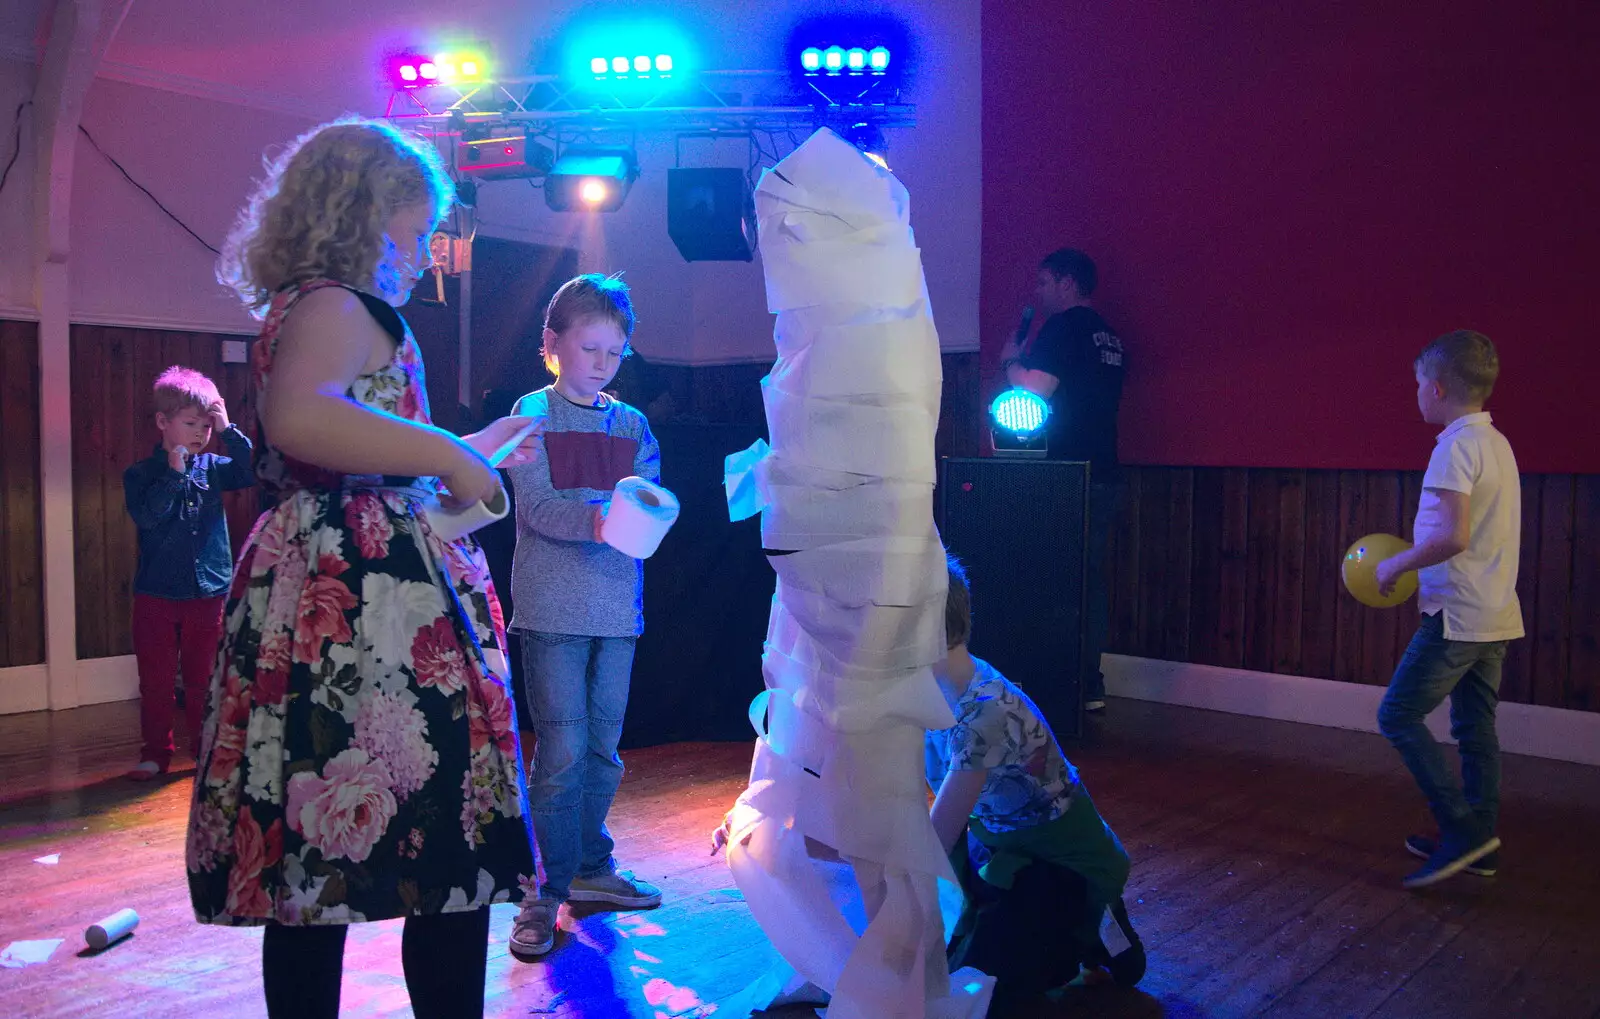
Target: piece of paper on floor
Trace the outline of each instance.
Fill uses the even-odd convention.
[[[59,864],[60,854],[57,853],[33,859],[35,863],[46,865],[55,865]]]
[[[0,966],[11,968],[20,968],[33,964],[45,962],[62,943],[64,939],[46,939],[13,942],[0,952]]]
[[[1101,931],[1102,942],[1112,957],[1116,957],[1133,946],[1112,914],[1108,909],[1102,918]]]

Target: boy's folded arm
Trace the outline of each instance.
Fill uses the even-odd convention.
[[[563,499],[551,493],[538,497],[525,498],[519,491],[516,503],[516,509],[519,526],[550,539],[575,542],[592,542],[596,540],[595,506],[589,503]]]
[[[216,469],[221,489],[225,491],[252,487],[257,483],[252,461],[253,443],[236,427],[225,430],[221,436],[227,455],[216,458]]]
[[[181,473],[168,469],[153,479],[137,465],[128,469],[124,475],[125,505],[138,528],[155,526],[173,515],[176,510],[185,478]]]

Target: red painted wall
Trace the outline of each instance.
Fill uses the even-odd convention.
[[[1369,468],[1417,467],[1426,459],[1434,430],[1417,421],[1410,362],[1428,339],[1455,327],[1474,327],[1492,336],[1501,351],[1502,381],[1491,406],[1526,471],[1600,472],[1600,127],[1600,5],[1590,0],[1377,0],[1300,4],[1261,0],[986,0],[983,13],[983,323],[988,360],[1011,330],[1041,255],[1066,243],[1088,250],[1102,266],[1099,305],[1124,336],[1132,360],[1121,422],[1123,457],[1136,463]]]

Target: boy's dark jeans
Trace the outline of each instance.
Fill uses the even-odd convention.
[[[1487,839],[1496,832],[1501,769],[1495,715],[1507,642],[1470,642],[1444,638],[1442,614],[1425,615],[1395,671],[1378,712],[1379,731],[1396,747],[1427,799],[1444,839]],[[1457,742],[1462,764],[1462,781],[1459,785],[1441,750],[1422,720],[1448,696],[1451,701],[1451,733]]]

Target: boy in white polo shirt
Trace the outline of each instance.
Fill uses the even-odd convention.
[[[1426,887],[1464,870],[1487,877],[1495,874],[1500,839],[1496,836],[1500,775],[1495,713],[1507,643],[1525,635],[1516,589],[1520,538],[1520,481],[1511,446],[1482,409],[1499,375],[1498,357],[1492,342],[1480,333],[1462,330],[1443,335],[1425,348],[1414,363],[1419,407],[1425,422],[1444,426],[1428,464],[1414,527],[1414,547],[1379,564],[1376,579],[1386,593],[1405,572],[1419,571],[1421,622],[1393,676],[1378,713],[1379,729],[1399,752],[1426,797],[1439,827],[1439,838],[1411,835],[1405,848],[1427,862],[1403,881],[1406,888]],[[1453,736],[1459,745],[1463,782],[1459,784],[1423,719],[1449,695]]]

